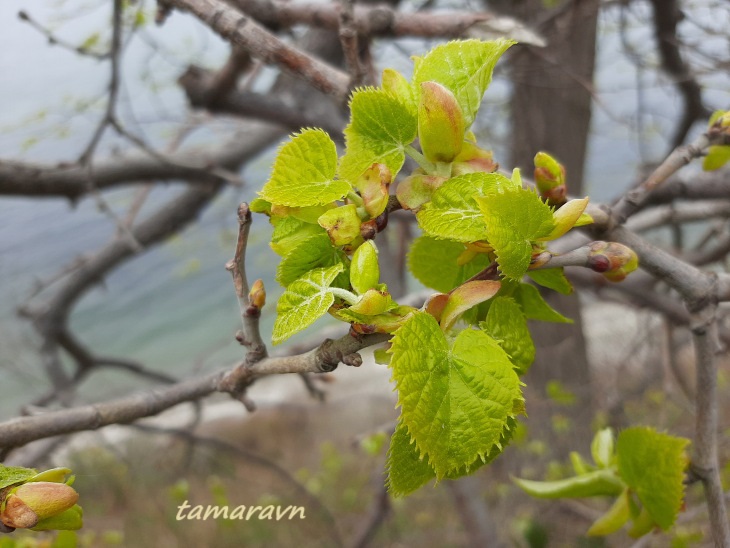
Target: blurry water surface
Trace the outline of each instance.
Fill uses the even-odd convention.
[[[200,369],[220,368],[240,356],[241,349],[231,338],[238,326],[238,308],[224,264],[231,256],[235,239],[235,207],[240,201],[250,199],[266,179],[273,151],[253,162],[245,172],[246,188],[226,190],[205,212],[197,224],[168,242],[124,264],[80,301],[70,321],[76,333],[95,353],[133,358],[152,368],[181,376]],[[103,110],[108,76],[108,65],[49,45],[42,35],[16,18],[17,10],[26,9],[38,20],[51,22],[60,36],[77,45],[98,32],[100,48],[108,39],[109,3],[61,2],[28,3],[18,0],[0,2],[0,118],[0,157],[48,163],[75,158],[83,150]],[[38,341],[28,323],[14,315],[16,307],[23,303],[37,278],[46,279],[81,254],[92,253],[114,237],[115,225],[87,198],[74,207],[60,199],[1,198],[0,203],[0,370],[4,390],[0,405],[0,419],[14,413],[18,405],[47,388],[36,352]],[[659,160],[680,103],[666,81],[638,71],[621,56],[614,12],[602,16],[597,81],[602,104],[595,106],[587,169],[590,196],[597,201],[610,199],[631,182],[637,165],[644,160]],[[149,24],[128,46],[124,59],[124,86],[118,111],[131,129],[161,147],[187,118],[184,98],[174,81],[190,62],[215,68],[226,58],[227,47],[189,15],[174,13],[161,29]],[[268,334],[278,290],[273,279],[277,258],[265,245],[271,233],[265,218],[258,218],[251,238],[249,277],[265,279],[270,301],[263,319],[264,334]],[[503,127],[509,86],[498,77],[486,97],[487,107],[478,127],[488,131],[498,157],[504,154],[499,128]],[[99,400],[141,384],[139,380],[109,371],[95,376],[83,386],[88,400]],[[203,144],[224,138],[231,124],[223,120],[193,134],[187,142]],[[727,79],[708,78],[707,102],[714,107],[728,106]],[[182,190],[180,184],[154,189],[141,215],[147,214]],[[123,189],[105,193],[105,199],[122,216],[135,191]],[[381,57],[407,71],[408,57],[391,46],[380,45]],[[649,50],[653,47],[650,28],[631,28],[631,39]],[[118,141],[108,138],[100,146],[99,157],[113,152]],[[420,41],[404,40],[402,45],[421,51],[429,46]],[[635,113],[638,99],[644,108],[639,132]],[[638,79],[643,79],[643,93],[636,93]],[[58,14],[74,15],[66,20]]]

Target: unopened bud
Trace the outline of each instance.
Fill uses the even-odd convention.
[[[424,155],[429,161],[451,163],[461,151],[463,145],[466,126],[462,110],[453,93],[442,85],[435,82],[423,82],[421,86],[421,97],[418,109],[418,132],[420,144]]]
[[[17,528],[27,528],[34,527],[39,521],[59,514],[74,506],[78,499],[79,495],[73,488],[63,483],[45,482],[30,482],[22,485],[11,492],[5,500],[5,508],[0,516],[0,520],[7,526]]]
[[[614,242],[610,242],[597,241],[589,244],[590,254],[588,259],[587,266],[595,271],[603,274],[609,281],[616,282],[622,281],[627,275],[638,267],[638,257],[634,251],[625,245]]]
[[[564,203],[566,198],[567,192],[565,172],[564,166],[547,153],[543,152],[538,152],[534,159],[535,168],[534,175],[536,184],[540,195],[554,205],[558,205]]]
[[[249,303],[260,310],[265,306],[266,297],[266,293],[263,281],[261,279],[257,279],[253,284],[249,293]]]

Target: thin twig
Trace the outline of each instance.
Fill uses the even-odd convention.
[[[258,302],[251,296],[245,268],[245,258],[249,232],[252,221],[251,210],[246,202],[239,204],[237,215],[239,227],[237,243],[234,258],[226,264],[226,269],[232,273],[234,288],[239,305],[243,329],[243,337],[242,342],[248,349],[245,359],[246,364],[250,366],[268,356],[266,345],[260,335],[260,318],[263,302]],[[263,284],[259,290],[263,293]],[[265,299],[265,292],[262,297]]]

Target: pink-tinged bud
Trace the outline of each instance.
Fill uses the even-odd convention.
[[[318,224],[327,231],[331,241],[336,246],[341,246],[353,242],[356,238],[360,236],[360,229],[361,221],[354,203],[328,210],[318,218]]]
[[[260,310],[265,306],[266,297],[266,293],[263,281],[261,279],[257,279],[252,286],[249,295],[249,301],[252,305]]]
[[[610,242],[596,241],[589,244],[590,254],[588,259],[587,266],[597,272],[601,273],[610,281],[615,282],[619,282],[626,278],[626,276],[638,267],[638,257],[634,251],[625,245],[614,242]]]
[[[559,205],[565,202],[567,193],[565,171],[564,166],[547,153],[543,152],[538,152],[534,159],[535,168],[534,175],[536,184],[540,195],[552,205]]]
[[[455,159],[452,168],[452,177],[470,173],[481,172],[491,173],[496,171],[499,166],[493,159],[492,151],[482,149],[473,142],[465,141],[459,154]]]
[[[79,495],[73,488],[63,483],[45,482],[30,482],[22,485],[11,492],[6,499],[4,511],[0,515],[0,520],[7,526],[17,528],[27,528],[34,527],[39,521],[59,514],[74,506],[78,499]]]
[[[400,181],[396,191],[396,195],[399,202],[404,209],[416,211],[427,202],[431,201],[432,194],[437,189],[448,179],[444,177],[421,174],[413,174]]]
[[[418,109],[418,132],[420,145],[424,155],[429,161],[449,163],[453,161],[462,150],[466,126],[464,117],[461,108],[452,92],[440,84],[433,82],[423,82],[421,86],[421,97]]]
[[[392,175],[390,170],[385,164],[375,163],[361,175],[356,184],[356,187],[362,197],[365,210],[371,218],[378,217],[385,209],[387,205],[389,196],[389,186],[392,180]]]

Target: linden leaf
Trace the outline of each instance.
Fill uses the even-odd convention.
[[[529,284],[521,284],[514,294],[515,298],[520,305],[524,314],[527,319],[561,323],[573,323],[572,319],[567,318],[555,310],[545,301],[537,288]]]
[[[497,297],[491,303],[486,320],[480,325],[490,336],[494,338],[511,358],[519,375],[525,375],[535,358],[535,347],[527,326],[527,321],[521,308],[514,299],[507,297]]]
[[[561,268],[528,271],[527,275],[537,284],[554,290],[561,294],[568,295],[573,292],[573,288],[571,282],[565,277],[562,266]]]
[[[542,201],[534,191],[525,189],[510,189],[485,197],[477,197],[476,200],[481,210],[486,227],[487,239],[494,249],[501,272],[506,276],[513,279],[520,279],[528,269],[532,254],[532,242],[550,234],[554,226],[552,211],[550,207]]]
[[[276,279],[282,286],[286,287],[306,273],[316,268],[347,264],[347,257],[342,251],[332,245],[330,239],[321,228],[319,233],[297,242],[280,263],[277,269]]]
[[[439,480],[455,470],[485,458],[499,442],[507,419],[515,415],[515,401],[522,401],[520,382],[507,355],[492,338],[480,331],[467,329],[459,333],[452,344],[448,342],[435,319],[425,312],[417,312],[405,321],[393,337],[391,366],[399,395],[399,404],[402,408],[402,421],[415,441],[419,453],[428,459]]]
[[[270,246],[274,252],[281,256],[285,256],[292,252],[302,241],[315,235],[326,235],[326,232],[319,225],[306,222],[292,217],[288,216],[286,217],[272,217],[271,221],[274,227],[271,239]]]
[[[405,159],[404,147],[415,140],[417,133],[416,116],[394,96],[381,89],[365,88],[354,91],[350,102],[351,120],[344,132],[346,143],[346,151],[340,162],[339,173],[342,178],[355,182],[363,173],[375,163],[385,164],[389,169],[394,180]]]
[[[483,214],[474,198],[495,193],[501,189],[514,188],[512,181],[499,173],[470,173],[450,179],[444,183],[433,193],[431,201],[425,204],[417,214],[418,223],[424,231],[432,236],[464,242],[473,242],[486,239],[487,235]]]
[[[6,466],[0,464],[0,489],[16,484],[24,482],[28,480],[37,474],[37,470],[22,467]]]
[[[492,41],[466,40],[453,41],[436,47],[423,57],[417,60],[413,76],[413,86],[416,94],[420,93],[420,86],[422,82],[432,81],[440,83],[453,93],[462,109],[467,127],[473,122],[485,92],[491,81],[493,71],[496,63],[508,48],[516,42],[510,40],[500,39]]]
[[[418,451],[410,436],[406,427],[400,421],[392,437],[386,464],[387,476],[386,485],[391,495],[397,498],[410,494],[436,477],[436,473],[425,458],[421,459]],[[444,478],[448,479],[455,479],[471,474],[500,455],[511,440],[516,430],[517,422],[514,418],[508,417],[499,442],[484,459],[478,458],[468,466],[464,466],[448,473]]]
[[[392,436],[387,456],[386,467],[387,473],[386,486],[393,497],[403,497],[415,491],[436,477],[435,472],[428,463],[427,458],[420,458],[417,450],[411,439],[407,429],[400,421]]]
[[[327,133],[319,129],[305,129],[280,148],[275,160],[271,177],[259,194],[263,199],[274,204],[299,207],[326,204],[343,198],[351,189],[350,183],[343,180],[335,180],[337,153],[335,145]]]
[[[471,261],[463,265],[457,264],[457,260],[465,250],[465,246],[457,242],[446,240],[439,240],[423,234],[415,240],[411,246],[408,256],[408,265],[411,272],[422,284],[443,293],[447,293],[488,266],[491,262],[486,254],[479,254]]]
[[[335,279],[344,269],[343,265],[339,264],[328,268],[319,268],[311,271],[290,284],[280,298],[277,304],[277,315],[274,325],[272,339],[274,345],[279,344],[298,332],[306,328],[327,312],[330,307],[334,302],[334,296],[330,290],[330,286]]]
[[[613,472],[606,470],[599,470],[561,480],[547,482],[527,480],[518,478],[512,478],[515,483],[523,490],[530,495],[539,498],[578,498],[605,495],[616,496],[622,493],[626,486]]]
[[[668,529],[675,521],[682,504],[684,493],[684,473],[688,463],[685,453],[689,440],[664,434],[647,427],[634,427],[623,430],[619,435],[616,444],[616,452],[619,474],[629,487],[633,490],[656,524],[664,530]]]

